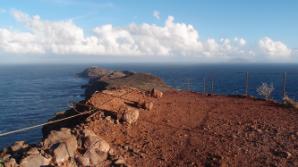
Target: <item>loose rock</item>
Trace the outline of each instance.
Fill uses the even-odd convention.
[[[29,155],[21,160],[20,165],[22,167],[36,167],[45,166],[50,164],[51,159],[46,158],[39,153],[40,154],[37,154]]]
[[[48,137],[44,140],[43,144],[45,149],[49,149],[52,154],[55,158],[55,162],[59,165],[66,161],[67,160],[71,157],[75,157],[74,156],[78,147],[78,143],[75,136],[71,134],[71,133],[70,129],[63,128],[59,131],[52,131]]]
[[[10,147],[12,152],[14,152],[18,151],[22,149],[28,148],[29,145],[27,144],[23,141],[16,141],[15,144]]]
[[[121,119],[122,121],[127,123],[130,124],[134,123],[138,120],[139,114],[139,110],[136,109],[131,107],[127,107],[123,114]]]
[[[10,159],[4,162],[4,167],[17,167],[17,164],[15,159],[14,158],[10,158]]]
[[[55,144],[60,143],[69,139],[72,139],[73,140],[71,144],[74,144],[76,139],[71,133],[70,129],[64,128],[63,128],[59,131],[51,131],[50,135],[44,140],[43,144],[45,148],[49,148]]]
[[[109,144],[104,140],[98,136],[93,132],[89,130],[85,130],[84,133],[85,136],[84,147],[86,150],[86,152],[81,156],[77,158],[81,165],[82,164],[84,166],[88,166],[88,164],[92,166],[93,166],[97,165],[101,163],[105,160],[107,159],[110,148]]]
[[[55,159],[56,163],[59,165],[65,161],[69,159],[69,157],[70,157],[74,156],[69,154],[71,153],[69,153],[67,147],[65,143],[60,143],[58,146],[53,152]]]
[[[163,95],[164,94],[160,91],[154,88],[151,90],[151,96],[157,98],[161,98]]]
[[[153,109],[153,102],[145,102],[143,106],[144,109],[150,111]]]

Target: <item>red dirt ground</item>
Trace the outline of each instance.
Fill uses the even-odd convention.
[[[117,112],[117,108],[122,105],[144,100],[153,102],[155,107],[150,111],[140,110],[140,116],[136,124],[128,125],[117,124],[105,119],[99,119],[99,112],[88,119],[84,126],[94,131],[106,140],[118,154],[122,155],[128,164],[132,166],[233,166],[298,166],[298,111],[291,109],[285,108],[275,103],[269,101],[255,100],[251,98],[230,97],[220,96],[206,96],[201,94],[188,92],[179,92],[173,91],[165,92],[163,97],[158,99],[146,96],[142,93],[136,91],[122,96],[120,100],[110,102],[114,105],[106,105],[103,109]],[[95,106],[102,109],[102,99],[109,99],[100,93],[92,96],[89,102]]]

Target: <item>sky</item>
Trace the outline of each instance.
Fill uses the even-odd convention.
[[[73,63],[96,62],[177,62],[218,63],[298,63],[298,1],[294,0],[193,0],[152,0],[148,1],[134,0],[30,0],[23,1],[18,0],[1,1],[0,8],[0,63]]]

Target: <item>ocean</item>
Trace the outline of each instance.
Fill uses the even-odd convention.
[[[66,110],[71,102],[82,100],[84,91],[80,86],[88,82],[88,80],[75,76],[77,73],[94,64],[90,65],[85,64],[83,65],[0,65],[0,133],[42,123],[53,117],[56,112]],[[292,64],[259,64],[255,65],[235,64],[201,64],[185,65],[163,64],[103,64],[98,66],[100,66],[116,70],[128,70],[136,72],[144,72],[151,73],[161,78],[170,85],[178,89],[185,89],[200,92],[204,91],[204,82],[206,91],[211,91],[213,86],[213,91],[218,94],[235,94],[244,94],[245,90],[246,72],[248,72],[248,93],[254,96],[258,96],[256,89],[263,82],[274,85],[274,90],[272,95],[273,99],[280,101],[282,96],[284,72],[287,72],[286,79],[286,89],[287,93],[291,98],[298,99],[298,65]],[[8,146],[18,140],[24,140],[30,143],[35,143],[39,142],[42,136],[40,127],[26,132],[8,136],[0,137],[0,149]]]

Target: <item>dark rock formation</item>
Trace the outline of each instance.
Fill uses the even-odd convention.
[[[91,67],[86,69],[82,72],[77,74],[79,75],[78,76],[85,78],[99,78],[112,72],[111,70],[106,69],[98,67]]]
[[[103,90],[120,88],[133,87],[143,90],[144,90],[148,91],[153,89],[154,88],[161,90],[162,91],[171,90],[173,89],[169,86],[159,78],[150,74],[146,73],[135,73],[127,71],[111,71],[101,68],[97,67],[93,67],[85,70],[81,73],[83,77],[88,76],[90,77],[89,83],[81,87],[86,89],[85,90],[85,96],[90,97],[94,92]]]

